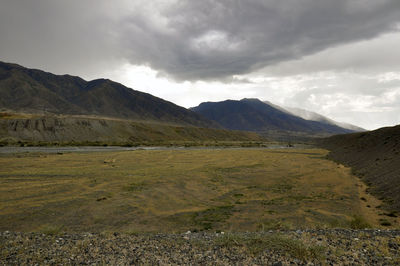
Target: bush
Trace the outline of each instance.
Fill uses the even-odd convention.
[[[365,217],[359,216],[354,216],[352,220],[350,222],[350,228],[355,229],[360,229],[371,228],[371,225],[363,218]]]

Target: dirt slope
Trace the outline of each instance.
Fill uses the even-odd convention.
[[[392,209],[400,212],[400,124],[399,126],[383,128],[369,132],[333,136],[320,142],[322,146],[330,150],[329,158],[349,166],[353,168],[355,174],[361,177],[363,181],[367,183],[370,187],[370,191],[384,200],[386,208]]]

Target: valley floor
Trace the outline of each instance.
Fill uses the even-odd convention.
[[[345,167],[326,159],[327,149],[305,149],[215,148],[211,149],[179,149],[48,153],[38,152],[0,153],[0,264],[110,264],[169,265],[173,264],[230,265],[289,265],[352,264],[395,265],[400,263],[400,235],[398,218],[380,208],[381,202],[366,192],[366,186]]]
[[[365,192],[365,186],[346,168],[325,158],[327,151],[320,149],[252,149],[146,150],[81,153],[21,153],[0,155],[0,230],[48,232],[152,232],[179,233],[187,231],[213,231],[222,230],[227,232],[262,231],[273,229],[350,228],[399,228],[398,218],[379,209],[381,203]]]

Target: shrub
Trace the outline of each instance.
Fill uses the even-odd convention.
[[[364,217],[357,215],[358,216],[354,216],[352,220],[350,222],[350,228],[355,229],[360,229],[371,228],[371,226],[364,218]]]

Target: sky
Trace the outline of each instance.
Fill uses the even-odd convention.
[[[400,124],[400,0],[394,0],[218,0],[145,0],[34,0],[0,0],[0,61],[16,63],[31,68],[36,68],[57,74],[71,74],[87,79],[108,78],[121,83],[133,89],[149,93],[188,108],[206,101],[222,101],[227,99],[258,98],[283,106],[302,108],[322,114],[337,121],[350,123],[370,130]]]

